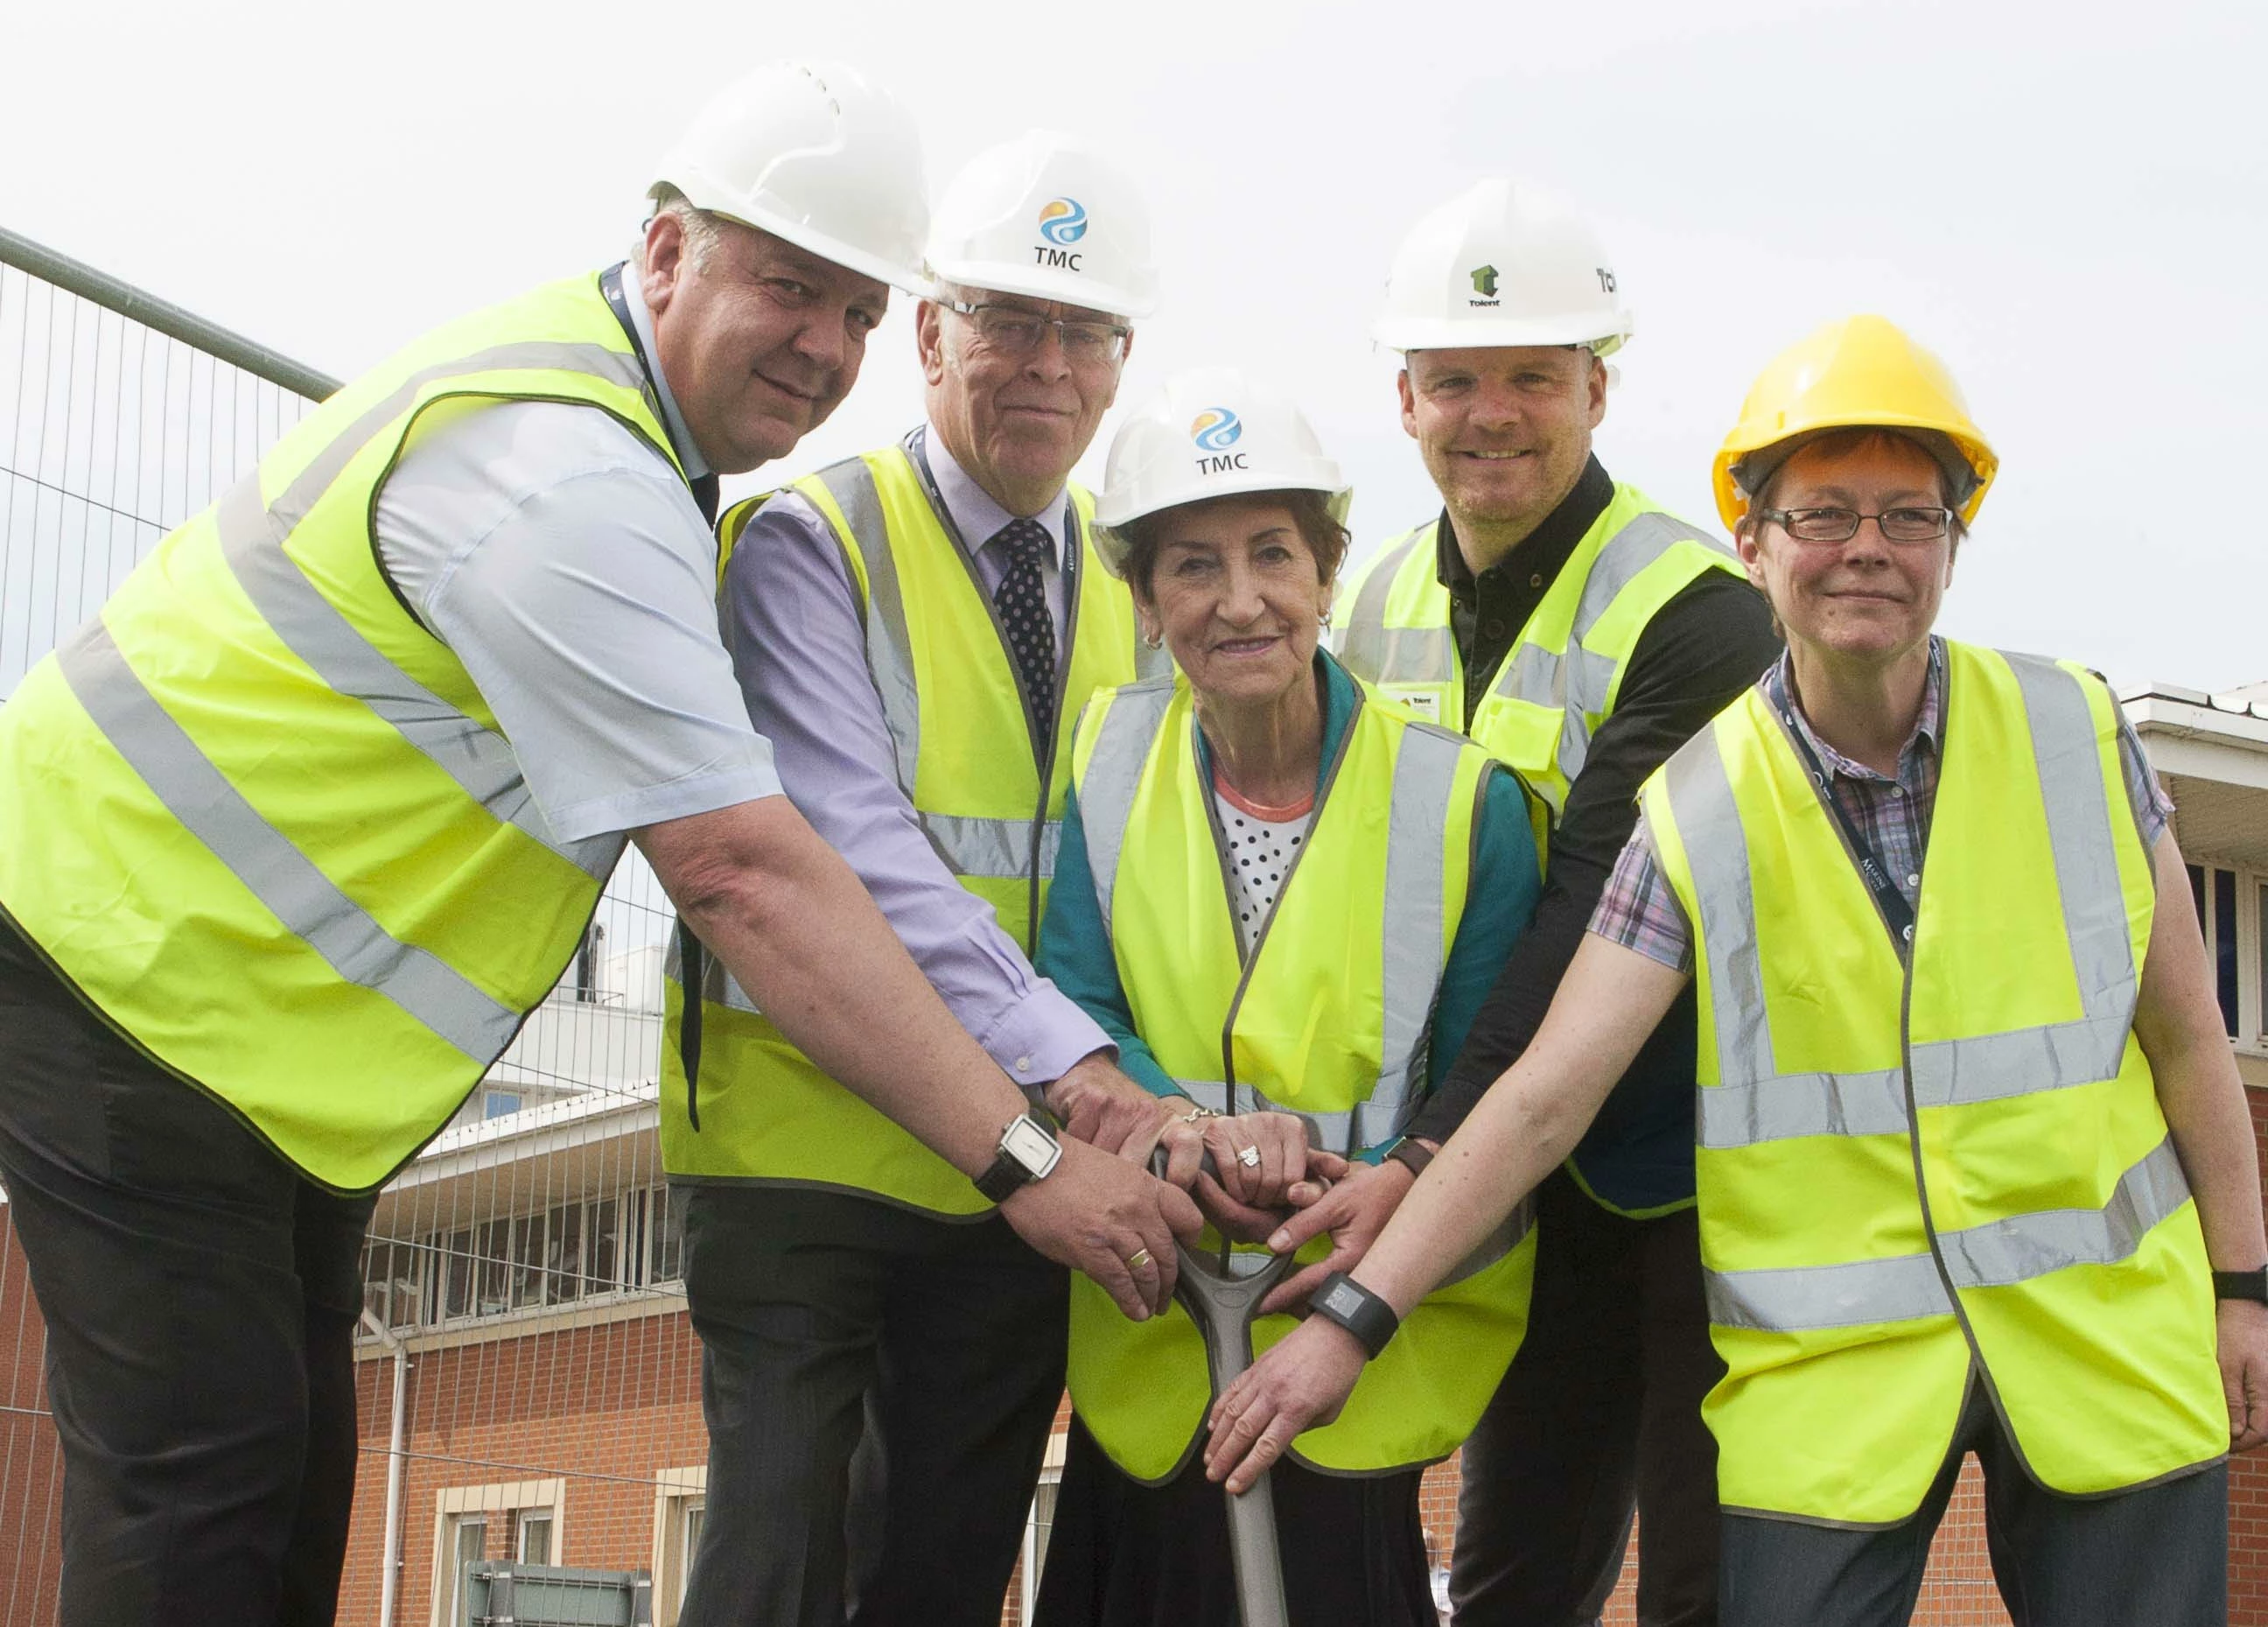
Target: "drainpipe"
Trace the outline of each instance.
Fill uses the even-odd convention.
[[[403,1449],[406,1414],[407,1348],[401,1339],[382,1325],[365,1308],[362,1321],[393,1355],[393,1374],[390,1437],[384,1524],[379,1627],[394,1627],[400,1584],[401,1513],[404,1462]]]

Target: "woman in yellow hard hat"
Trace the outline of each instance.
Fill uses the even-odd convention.
[[[1983,1461],[1995,1577],[2018,1624],[2217,1624],[2226,1617],[2226,1453],[2268,1439],[2268,1263],[2253,1138],[2164,799],[2107,684],[2080,666],[1955,643],[1931,631],[1959,546],[1994,476],[1996,460],[1942,365],[1886,320],[1867,315],[1828,325],[1767,367],[1715,464],[1720,509],[1787,637],[1787,656],[1646,784],[1640,823],[1536,1041],[1450,1141],[1351,1277],[1388,1317],[1411,1303],[1561,1157],[1688,976],[1698,979],[1697,1197],[1713,1338],[1728,1370],[1704,1408],[1719,1443],[1727,1627],[1904,1623],[1964,1454]],[[1212,1413],[1208,1471],[1242,1484],[1296,1432],[1334,1413],[1365,1357],[1343,1328],[1313,1318],[1228,1390]]]

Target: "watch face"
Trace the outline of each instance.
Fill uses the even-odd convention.
[[[1005,1127],[999,1150],[1024,1167],[1035,1180],[1049,1174],[1061,1155],[1060,1146],[1046,1130],[1028,1117],[1019,1117]]]
[[[1362,1297],[1350,1283],[1342,1281],[1332,1284],[1324,1302],[1332,1312],[1344,1315],[1352,1315],[1359,1312],[1364,1303]]]

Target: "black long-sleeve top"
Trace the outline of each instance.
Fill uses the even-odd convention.
[[[1647,775],[1756,680],[1781,651],[1766,600],[1742,578],[1712,571],[1688,585],[1653,616],[1633,649],[1614,711],[1595,731],[1550,843],[1545,887],[1534,920],[1475,1020],[1462,1055],[1410,1126],[1412,1134],[1443,1140],[1458,1126],[1492,1080],[1522,1053],[1538,1028],[1622,850],[1636,827],[1636,793]],[[1689,987],[1644,1047],[1583,1138],[1574,1158],[1578,1173],[1595,1195],[1619,1209],[1641,1211],[1680,1205],[1693,1197],[1694,995]],[[1440,524],[1439,570],[1452,600],[1452,627],[1466,671],[1465,724],[1513,641],[1579,541],[1613,497],[1613,482],[1594,457],[1572,492],[1507,558],[1475,578],[1456,544],[1446,512]]]

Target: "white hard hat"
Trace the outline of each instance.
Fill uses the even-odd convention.
[[[1155,308],[1157,276],[1152,256],[1147,210],[1137,187],[1125,173],[1074,138],[1052,131],[1035,130],[979,154],[960,171],[945,191],[933,217],[927,254],[930,274],[939,282],[1074,305],[1123,317],[1146,316]]]
[[[1587,345],[1599,357],[1611,353],[1631,335],[1631,323],[1605,249],[1589,223],[1557,195],[1526,182],[1501,177],[1486,180],[1427,215],[1405,236],[1395,254],[1374,337],[1380,344],[1403,351],[1443,348]]]
[[[779,62],[757,68],[711,99],[656,169],[650,197],[673,186],[695,207],[764,231],[829,261],[917,293],[922,291],[921,250],[927,226],[925,181],[918,134],[906,109],[854,68],[829,62]]]
[[[1133,408],[1116,430],[1108,455],[1104,487],[1096,506],[1094,540],[1099,556],[1114,575],[1123,576],[1129,543],[1116,529],[1148,514],[1212,497],[1291,490],[1324,493],[1331,519],[1344,526],[1352,493],[1305,417],[1289,398],[1232,367],[1212,365],[1177,373]]]

